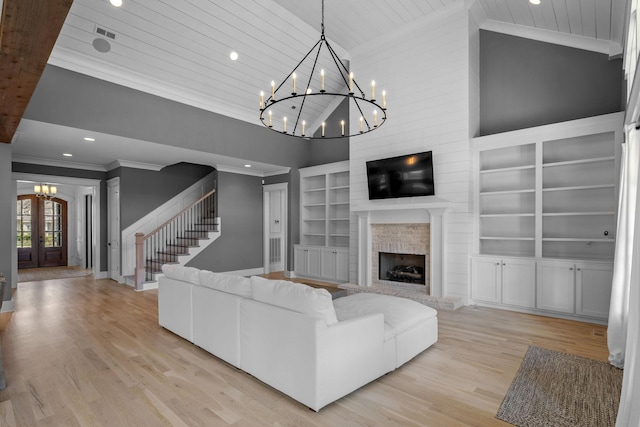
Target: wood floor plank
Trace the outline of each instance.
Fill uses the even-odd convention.
[[[157,291],[138,292],[110,280],[81,277],[19,284],[15,297],[16,312],[0,314],[0,330],[8,388],[0,392],[0,425],[21,427],[57,425],[102,426],[122,425],[151,426],[344,426],[509,426],[494,417],[529,346],[533,345],[607,361],[606,326],[485,308],[465,307],[453,312],[439,311],[439,342],[398,369],[359,389],[316,413],[256,379],[159,326],[157,314]]]

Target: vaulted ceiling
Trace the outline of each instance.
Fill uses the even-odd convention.
[[[74,0],[49,60],[50,64],[259,125],[258,104],[260,90],[268,91],[272,80],[281,81],[320,38],[321,0],[275,0],[124,0],[123,7],[113,7],[108,0]],[[614,56],[621,53],[625,1],[609,0],[542,0],[540,5],[532,5],[527,0],[326,0],[325,5],[325,34],[342,59],[348,60],[354,49],[399,28],[426,19],[433,13],[452,7],[470,7],[483,28],[599,51]],[[14,155],[27,156],[37,144],[41,146],[46,126],[24,123],[20,140],[29,141],[15,144]],[[327,76],[327,85],[338,88],[341,83],[333,76]],[[59,157],[59,153],[48,153],[45,144],[39,152],[42,156]],[[320,58],[318,67],[330,68],[329,58]],[[122,158],[123,154],[105,153],[100,162],[109,157]],[[319,113],[331,106],[319,104],[313,106]],[[228,57],[233,50],[240,56],[235,62]]]

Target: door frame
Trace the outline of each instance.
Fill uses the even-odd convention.
[[[108,277],[120,283],[124,283],[125,281],[121,274],[121,239],[120,216],[120,177],[115,177],[107,181],[107,246],[108,268]],[[114,233],[114,239],[112,239],[112,233]],[[114,215],[114,209],[117,214]]]
[[[12,200],[17,200],[18,193],[17,190],[19,181],[33,183],[48,182],[79,187],[92,187],[93,199],[92,207],[94,220],[92,226],[94,253],[94,264],[92,270],[95,279],[107,278],[106,272],[101,272],[100,267],[101,238],[100,233],[100,205],[101,193],[100,188],[101,180],[69,177],[17,172],[13,172],[12,177],[13,189]],[[15,237],[12,240],[11,260],[12,270],[12,288],[17,288],[17,243]],[[17,226],[17,207],[15,202],[11,202],[12,218],[12,230],[16,230]],[[58,197],[69,202],[60,193]],[[76,206],[78,201],[76,196]],[[77,191],[77,195],[81,193]]]
[[[269,249],[270,251],[269,240],[270,192],[282,192],[281,202],[282,214],[283,243],[282,247],[283,257],[283,267],[286,274],[287,269],[288,249],[288,183],[282,183],[263,185],[263,268],[265,274],[270,272]]]

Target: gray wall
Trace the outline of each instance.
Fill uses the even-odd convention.
[[[216,272],[232,271],[259,268],[263,268],[263,227],[262,178],[253,176],[235,174],[219,171],[217,187],[218,201],[218,210],[221,221],[222,232],[220,237],[190,262],[189,266]]]
[[[480,31],[480,134],[485,135],[621,111],[623,102],[623,72],[621,59],[610,60],[607,55],[488,31]]]
[[[266,163],[292,167],[301,167],[307,163],[309,155],[309,142],[273,131],[261,126],[248,123],[115,84],[53,66],[48,64],[24,114],[24,118],[122,136],[167,145],[175,146]]]
[[[21,163],[12,163],[12,171],[17,172],[33,174],[39,174],[87,179],[100,180],[100,214],[101,224],[99,225],[101,245],[100,252],[99,271],[108,271],[108,251],[107,220],[108,216],[107,211],[107,202],[108,194],[106,182],[107,176],[106,172],[67,168]]]
[[[214,171],[213,167],[184,163],[164,167],[161,171],[145,170],[123,167],[117,169],[108,177],[119,176],[120,181],[121,229],[123,230],[186,189],[190,186]]]
[[[1,296],[3,301],[10,301],[12,291],[11,287],[12,281],[12,261],[14,258],[12,252],[12,243],[16,237],[15,233],[11,226],[12,222],[12,214],[11,203],[15,204],[11,173],[12,175],[11,156],[11,144],[0,143],[0,197],[4,202],[0,204],[0,224],[4,224],[0,228],[0,271],[5,277],[8,285],[3,296]]]
[[[336,139],[315,139],[310,141],[310,153],[308,161],[304,166],[312,166],[348,160],[349,156],[349,138],[340,138]],[[344,119],[347,123],[349,116],[349,100],[346,98],[326,120],[325,137],[340,136],[340,121]],[[321,130],[319,130],[313,135],[316,137],[321,137]],[[347,128],[344,132],[348,132]]]

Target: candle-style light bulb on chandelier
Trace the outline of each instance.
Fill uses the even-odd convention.
[[[386,91],[380,92],[381,100],[376,100],[376,82],[372,80],[369,99],[355,80],[354,73],[349,70],[338,56],[325,37],[324,16],[324,0],[322,0],[321,38],[277,87],[275,81],[271,80],[270,95],[265,98],[265,92],[261,90],[259,106],[261,123],[269,129],[293,136],[308,139],[331,139],[355,136],[370,132],[382,126],[386,120]],[[318,122],[319,113],[311,111],[310,103],[321,108],[335,107],[340,98],[349,99],[349,104],[353,102],[359,114],[356,118],[357,125],[349,126],[349,118],[338,118],[336,123]],[[323,69],[315,71],[323,46],[336,69],[334,77],[340,84],[344,83],[342,89],[329,88],[330,72]],[[305,62],[308,58],[315,58],[309,72]],[[306,133],[315,129],[320,130],[320,136]],[[285,116],[286,111],[295,116],[295,121]],[[307,76],[305,86],[301,77]],[[310,128],[309,123],[315,124],[314,129]],[[328,102],[314,102],[321,100],[317,96]],[[329,125],[333,128],[329,132]],[[291,90],[287,90],[287,85]]]

